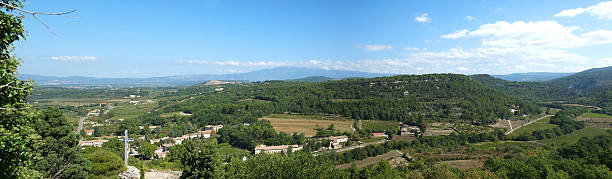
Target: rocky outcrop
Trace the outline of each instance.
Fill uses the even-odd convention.
[[[125,171],[119,174],[119,177],[122,179],[140,179],[140,170],[133,166],[128,166],[128,169]]]

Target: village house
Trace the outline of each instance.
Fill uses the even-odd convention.
[[[160,147],[156,149],[154,153],[155,154],[155,158],[160,159],[165,159],[165,158],[169,153],[170,152],[166,150],[162,147]]]
[[[83,141],[79,142],[79,144],[78,145],[82,147],[87,146],[103,147],[102,146],[103,144],[109,141],[107,140],[86,140],[88,141]]]
[[[421,132],[419,127],[417,126],[411,126],[406,124],[402,124],[400,128],[400,135],[402,136],[406,136],[413,135],[417,134]]]
[[[210,138],[212,133],[212,130],[204,130],[206,131],[201,131],[194,133],[184,135],[180,137],[174,138],[172,139],[174,140],[176,144],[181,144],[183,140],[195,138],[202,137],[206,138]]]
[[[387,138],[388,136],[384,133],[372,133],[372,136],[370,136],[374,138],[381,137]]]
[[[223,125],[207,125],[206,127],[205,125],[205,130],[213,130],[217,131],[222,128],[223,128]]]
[[[348,141],[348,137],[345,135],[341,135],[343,136],[332,136],[325,138],[327,139],[331,142],[330,143],[328,148],[331,149],[337,149],[342,148],[341,142],[342,143],[346,142]]]
[[[95,131],[94,129],[88,129],[86,130],[83,131],[87,134],[85,135],[93,135]]]
[[[99,116],[100,112],[100,110],[99,109],[96,109],[92,110],[88,112],[88,116]]]
[[[132,104],[136,105],[140,102],[138,101],[129,101],[130,104]]]
[[[255,147],[255,154],[260,154],[258,153],[264,152],[270,154],[285,152],[285,153],[289,151],[294,152],[302,149],[302,146],[296,145],[289,145],[271,146],[267,146],[262,144]]]

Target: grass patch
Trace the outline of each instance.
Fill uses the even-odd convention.
[[[369,157],[365,159],[344,164],[338,165],[337,164],[336,168],[341,169],[345,169],[351,167],[354,162],[358,168],[362,168],[370,165],[375,164],[382,160],[389,160],[389,159],[402,156],[403,155],[399,153],[395,150],[392,150],[388,152],[384,154],[383,154],[373,157]]]
[[[388,131],[394,133],[399,130],[399,123],[395,121],[388,121],[370,120],[361,120],[361,129],[366,130],[368,130],[374,132],[383,132]]]
[[[367,143],[374,142],[386,139],[383,137],[377,137],[375,138],[369,138],[362,140],[362,142]]]
[[[316,119],[315,115],[304,115],[306,117],[302,118],[303,115],[293,115],[288,116],[285,114],[275,114],[265,117],[259,119],[261,120],[266,120],[270,121],[274,129],[278,132],[284,132],[290,134],[295,132],[302,133],[307,136],[312,136],[316,134],[315,127],[326,128],[333,123],[335,129],[339,130],[342,132],[352,132],[353,121],[345,120],[322,120]],[[325,116],[321,118],[326,118]]]
[[[351,120],[344,117],[337,115],[332,115],[322,114],[318,115],[314,114],[272,114],[267,117],[271,118],[288,119],[303,119],[322,120],[342,120],[344,121]]]
[[[549,122],[551,118],[552,117],[548,117],[546,118],[545,118],[530,124],[522,127],[513,132],[513,133],[509,136],[514,138],[519,136],[522,134],[529,134],[534,131],[539,130],[550,129],[554,128],[558,128],[558,126],[553,124],[550,124]]]
[[[148,103],[150,104],[129,105],[119,106],[111,110],[109,114],[113,116],[109,119],[116,120],[121,118],[122,119],[135,119],[139,116],[153,109],[156,105],[155,103]]]
[[[559,136],[549,139],[542,140],[541,142],[548,144],[555,145],[559,145],[566,144],[570,145],[576,143],[580,138],[585,137],[591,137],[599,135],[610,135],[605,129],[593,128],[585,128],[583,129],[574,131],[571,134]]]
[[[585,113],[580,117],[593,118],[607,118],[612,119],[612,116],[610,115],[605,114],[593,113]]]

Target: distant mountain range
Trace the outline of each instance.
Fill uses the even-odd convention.
[[[212,74],[188,75],[184,75],[161,77],[139,78],[102,78],[78,76],[62,77],[22,74],[20,78],[26,80],[33,79],[37,86],[53,86],[72,87],[98,86],[121,87],[151,87],[174,86],[187,86],[205,82],[211,80],[251,81],[282,80],[311,81],[324,81],[332,79],[355,78],[353,77],[370,78],[384,76],[390,76],[394,74],[371,73],[355,71],[333,70],[316,69],[312,68],[286,67],[278,67],[278,68],[259,70],[245,73],[227,74],[222,74],[218,75]]]
[[[501,79],[508,81],[546,81],[555,79],[567,76],[574,74],[575,73],[561,73],[541,72],[532,72],[528,73],[515,73],[504,75],[492,75],[493,77]]]

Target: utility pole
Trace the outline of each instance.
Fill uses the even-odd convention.
[[[124,162],[126,167],[128,167],[128,163],[129,151],[128,134],[128,130],[125,130],[125,136],[124,141],[125,145],[124,156]]]

